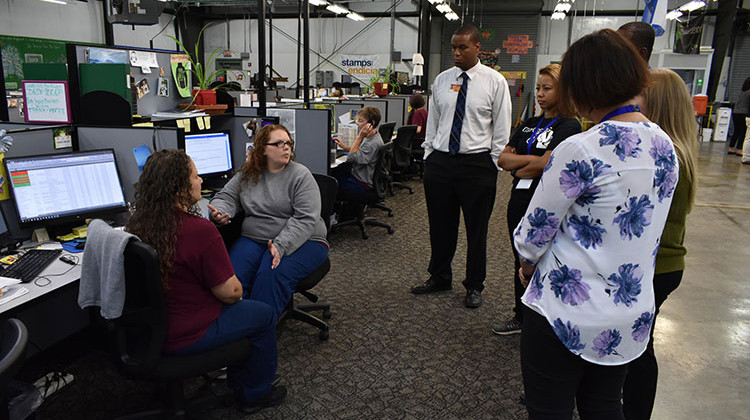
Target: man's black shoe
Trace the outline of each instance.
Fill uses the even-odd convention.
[[[417,286],[412,287],[411,293],[416,294],[426,294],[444,291],[452,290],[452,286],[449,282],[446,286],[446,284],[439,281],[432,277],[430,277],[425,283]]]
[[[287,395],[287,391],[286,386],[280,385],[278,386],[272,386],[268,394],[251,403],[243,403],[240,407],[241,411],[247,414],[253,414],[258,412],[264,408],[269,407],[278,406],[283,402]]]
[[[482,305],[482,300],[481,291],[472,289],[471,290],[467,290],[465,300],[465,306],[468,308],[477,308]]]

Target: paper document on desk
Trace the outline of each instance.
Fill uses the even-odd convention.
[[[0,305],[1,305],[26,294],[30,291],[24,287],[19,285],[15,285],[9,287],[7,291],[0,298]]]
[[[342,143],[348,146],[351,146],[356,138],[357,134],[357,124],[339,124],[338,129],[339,137]]]

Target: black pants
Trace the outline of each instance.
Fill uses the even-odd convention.
[[[522,371],[529,419],[571,419],[575,400],[581,420],[597,419],[608,420],[616,420],[623,419],[621,392],[628,365],[614,366],[607,366],[591,363],[570,352],[557,337],[554,331],[545,318],[527,307],[523,307],[525,312],[521,338],[521,353]]]
[[[430,154],[425,162],[424,185],[430,230],[431,255],[428,270],[432,277],[445,284],[452,284],[452,274],[451,265],[457,246],[460,213],[463,212],[467,238],[466,278],[463,283],[467,290],[483,290],[483,283],[486,276],[486,251],[488,226],[495,199],[497,178],[498,171],[489,153],[463,154],[451,156],[447,153],[435,151]]]
[[[678,287],[684,271],[673,272],[654,275],[655,315],[648,344],[644,353],[638,358],[629,363],[627,376],[623,388],[623,406],[626,419],[630,420],[645,419],[650,419],[655,399],[658,374],[658,366],[653,344],[653,339],[656,317],[663,302],[667,299],[668,295]]]
[[[507,210],[507,219],[510,242],[514,258],[514,281],[515,303],[513,310],[515,318],[522,323],[523,319],[523,310],[524,306],[521,299],[525,291],[525,289],[521,282],[519,274],[520,264],[520,259],[514,245],[514,237],[513,239],[514,230],[523,218],[533,195],[532,191],[513,191],[509,200]]]
[[[746,120],[747,114],[739,114],[733,113],[732,115],[733,119],[734,131],[732,136],[730,140],[729,147],[732,148],[742,149],[746,133]]]

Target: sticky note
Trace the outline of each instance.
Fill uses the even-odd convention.
[[[203,119],[204,125],[206,130],[211,128],[211,125],[210,116],[204,116]]]
[[[196,120],[199,130],[204,130],[204,121],[202,117],[197,117]]]

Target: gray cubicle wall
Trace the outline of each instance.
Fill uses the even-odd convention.
[[[12,157],[69,152],[74,149],[71,147],[56,149],[54,143],[54,137],[53,130],[57,127],[72,127],[67,125],[41,127],[24,125],[24,127],[7,130],[9,135],[13,138],[13,143],[10,149],[5,156]],[[3,123],[3,128],[7,125]]]
[[[363,103],[353,103],[348,101],[344,101],[335,104],[332,117],[334,120],[334,130],[338,132],[339,117],[345,113],[350,112],[353,110],[358,112],[363,106]]]
[[[132,203],[134,199],[134,185],[138,180],[140,172],[132,150],[145,144],[150,151],[168,149],[176,149],[178,145],[178,137],[183,135],[182,130],[177,128],[159,127],[150,128],[146,127],[120,128],[98,127],[77,127],[79,151],[102,149],[114,149],[120,176],[127,200]]]
[[[245,160],[246,152],[246,145],[250,140],[242,124],[251,118],[258,116],[257,108],[253,107],[235,107],[233,118],[224,119],[214,127],[220,130],[230,130],[230,141],[233,167],[235,171],[240,169]]]
[[[161,111],[171,111],[175,110],[180,102],[188,102],[190,98],[182,98],[178,93],[172,75],[170,58],[172,54],[183,54],[183,52],[175,51],[163,51],[147,50],[136,48],[114,47],[103,47],[97,46],[94,48],[122,51],[136,50],[140,51],[155,52],[158,66],[164,69],[164,78],[168,80],[169,86],[169,96],[163,97],[157,95],[160,72],[159,68],[151,68],[151,73],[143,73],[141,68],[131,66],[131,73],[137,85],[144,77],[147,81],[150,92],[137,100],[138,114],[144,116],[151,116],[153,113]],[[88,45],[75,45],[77,63],[88,63],[87,50],[92,46]],[[121,83],[119,80],[111,83]]]
[[[395,128],[397,129],[402,126],[406,124],[406,119],[404,117],[404,111],[407,105],[403,97],[391,96],[390,95],[386,97],[380,98],[380,100],[385,100],[388,104],[387,110],[387,114],[382,121],[390,121],[396,123]]]
[[[328,174],[331,162],[330,159],[331,155],[330,150],[331,141],[329,125],[329,118],[332,118],[330,110],[326,109],[296,109],[295,118],[296,131],[295,148],[296,161],[304,165],[314,174]]]

